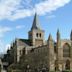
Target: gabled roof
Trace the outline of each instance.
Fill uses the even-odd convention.
[[[21,41],[25,43],[26,45],[31,46],[32,45],[30,40],[28,39],[18,39]]]
[[[36,29],[40,29],[41,30],[39,21],[38,16],[36,13],[35,14],[32,27],[31,30]]]

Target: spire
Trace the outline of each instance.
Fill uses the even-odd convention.
[[[53,40],[51,34],[49,34],[48,40]]]
[[[41,29],[39,25],[39,22],[37,13],[35,13],[35,14],[32,27],[31,30],[36,29]]]
[[[61,39],[60,38],[60,33],[58,28],[57,33],[57,40]]]
[[[57,31],[57,35],[60,35],[59,28]]]
[[[72,40],[72,31],[71,29],[70,39]]]
[[[48,41],[47,42],[48,48],[54,48],[54,42],[52,38],[51,34],[49,34]]]

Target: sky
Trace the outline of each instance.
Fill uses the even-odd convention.
[[[61,39],[70,39],[70,34],[72,27],[72,0],[0,0],[0,54],[3,53],[5,53],[8,48],[9,48],[11,44],[15,39],[16,38],[22,38],[27,39],[28,37],[28,32],[31,28],[33,21],[33,19],[36,12],[39,18],[40,24],[42,29],[45,30],[45,40],[47,40],[50,33],[55,41],[56,39],[56,33],[58,28],[59,30],[61,35]]]

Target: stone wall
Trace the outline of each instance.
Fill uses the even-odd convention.
[[[30,69],[41,69],[46,68],[47,70],[49,65],[48,64],[48,56],[49,58],[48,54],[48,50],[47,46],[41,46],[34,49],[31,49],[27,55],[22,56],[21,63],[25,66],[24,67],[28,65],[32,68]],[[23,64],[23,63],[24,63],[25,64]]]

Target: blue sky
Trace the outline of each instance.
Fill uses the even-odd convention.
[[[15,38],[26,38],[24,39],[28,38],[28,32],[30,29],[32,25],[33,20],[35,12],[38,14],[39,18],[40,24],[43,30],[45,30],[45,39],[46,41],[49,35],[49,33],[51,33],[54,40],[56,40],[56,35],[57,29],[59,29],[61,34],[61,38],[63,39],[67,39],[65,38],[69,39],[71,30],[72,28],[72,0],[0,0],[0,53],[6,52],[7,48],[8,48]]]

